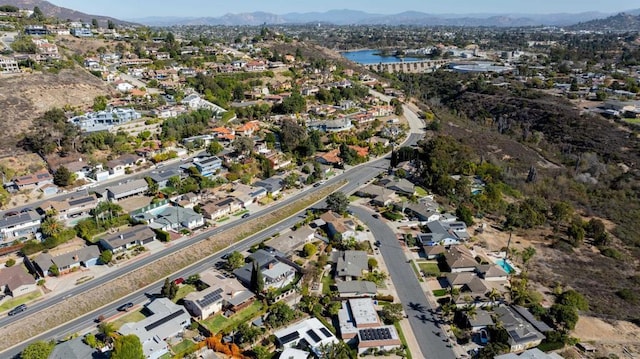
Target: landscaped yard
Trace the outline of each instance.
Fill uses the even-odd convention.
[[[417,196],[422,197],[423,197],[428,195],[428,192],[426,190],[419,186],[416,186],[415,188],[416,194]]]
[[[394,325],[395,328],[398,333],[399,336],[402,343],[406,349],[405,350],[407,355],[406,358],[408,359],[412,359],[412,356],[408,347],[406,339],[404,334],[402,330],[399,322],[395,322]]]
[[[188,294],[197,290],[195,286],[188,284],[183,284],[179,286],[179,287],[175,297],[173,301],[177,303],[179,300],[183,298]]]
[[[171,349],[175,356],[181,357],[185,354],[187,354],[193,352],[197,345],[196,343],[189,339],[186,339],[176,345],[171,347]]]
[[[446,289],[437,289],[432,291],[435,297],[440,297],[444,296],[448,294],[448,290]]]
[[[254,303],[229,318],[224,317],[222,314],[218,314],[203,321],[201,323],[213,333],[215,334],[230,328],[234,328],[241,323],[250,321],[263,312],[263,303],[259,301],[255,301]]]
[[[622,121],[632,124],[640,124],[640,118],[626,118]]]
[[[218,223],[221,223],[230,219],[230,217],[229,216],[225,216],[215,221]]]
[[[27,303],[41,296],[42,296],[42,294],[40,290],[39,290],[32,293],[27,294],[7,301],[1,305],[0,306],[0,311],[3,311],[11,309],[17,306],[22,304]]]
[[[420,273],[415,263],[415,261],[411,260],[413,261],[410,261],[412,269],[413,269],[419,281],[422,282],[424,281],[421,274]]]
[[[322,293],[325,294],[329,294],[331,291],[331,287],[335,285],[335,280],[329,275],[322,277]]]
[[[249,213],[249,210],[245,209],[246,210],[242,210],[233,214],[233,216],[240,216],[246,213]]]
[[[127,313],[127,314],[120,317],[114,321],[113,322],[115,329],[119,329],[123,324],[131,322],[138,322],[146,318],[144,314],[141,313],[141,310],[138,310]]]
[[[418,265],[420,269],[425,275],[425,276],[434,277],[438,277],[441,273],[437,262],[418,262]]]

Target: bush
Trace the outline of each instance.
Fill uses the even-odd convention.
[[[317,251],[317,247],[312,243],[306,243],[303,248],[303,252],[304,256],[308,258],[314,255]]]
[[[383,217],[384,217],[389,220],[393,221],[397,221],[402,219],[405,217],[401,214],[389,211],[387,211],[382,213]]]
[[[617,260],[621,260],[623,259],[623,255],[621,252],[614,248],[610,247],[606,247],[601,249],[601,254],[607,257]]]
[[[154,231],[156,234],[158,240],[162,242],[169,242],[170,240],[170,235],[168,232],[160,230],[154,230]]]
[[[376,294],[374,298],[375,300],[387,302],[393,302],[394,300],[394,296],[392,295]]]
[[[632,290],[628,288],[626,288],[616,291],[616,295],[622,299],[628,302],[637,302],[638,300],[638,295]]]
[[[378,261],[374,258],[369,258],[368,261],[368,266],[369,270],[372,270],[378,267]]]
[[[15,259],[11,258],[9,259],[5,262],[5,266],[8,267],[12,267],[16,263]]]

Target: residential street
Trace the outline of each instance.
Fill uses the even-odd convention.
[[[385,262],[399,298],[403,306],[414,334],[420,346],[424,359],[452,359],[457,357],[447,341],[447,336],[442,330],[438,323],[438,319],[421,286],[395,234],[382,218],[378,219],[373,217],[374,211],[358,206],[349,206],[355,216],[367,225],[375,237],[381,244],[379,248]]]

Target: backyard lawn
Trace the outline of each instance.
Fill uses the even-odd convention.
[[[437,262],[418,262],[418,265],[420,269],[425,275],[425,276],[432,277],[438,277],[441,273],[439,269],[438,264]]]
[[[428,192],[426,190],[419,186],[416,186],[415,188],[416,194],[417,196],[422,197],[423,197],[428,195]]]
[[[263,312],[263,303],[259,301],[256,301],[250,305],[229,318],[226,317],[221,314],[218,314],[203,321],[201,323],[213,333],[216,334],[230,328],[234,328],[242,322],[248,322]]]
[[[186,354],[190,353],[194,351],[197,345],[196,343],[189,339],[186,339],[176,345],[171,347],[171,349],[175,356],[179,357],[183,357]]]
[[[22,304],[27,303],[41,296],[42,296],[42,294],[40,290],[39,290],[32,293],[12,299],[8,300],[0,306],[0,311],[3,311],[11,309],[17,306]]]
[[[322,293],[324,294],[328,294],[331,292],[331,288],[334,284],[335,286],[335,280],[329,275],[322,277]]]
[[[179,286],[179,287],[175,297],[173,301],[177,303],[179,300],[183,298],[188,294],[192,292],[196,291],[196,287],[192,285],[187,284],[183,284]]]
[[[123,324],[131,322],[135,323],[140,321],[146,318],[144,314],[141,313],[141,310],[138,310],[127,313],[127,314],[120,317],[114,321],[113,320],[113,324],[116,330],[120,328]]]

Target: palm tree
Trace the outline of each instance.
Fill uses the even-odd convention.
[[[502,298],[502,295],[496,288],[492,288],[490,292],[487,293],[487,297],[494,303]]]
[[[41,228],[42,234],[43,234],[47,237],[50,237],[55,235],[61,232],[62,231],[64,227],[61,222],[56,219],[56,218],[52,216],[47,216],[41,224]]]
[[[103,341],[106,343],[112,343],[115,337],[118,335],[115,327],[113,323],[109,322],[103,322],[99,324],[98,329],[99,334],[103,337]]]

